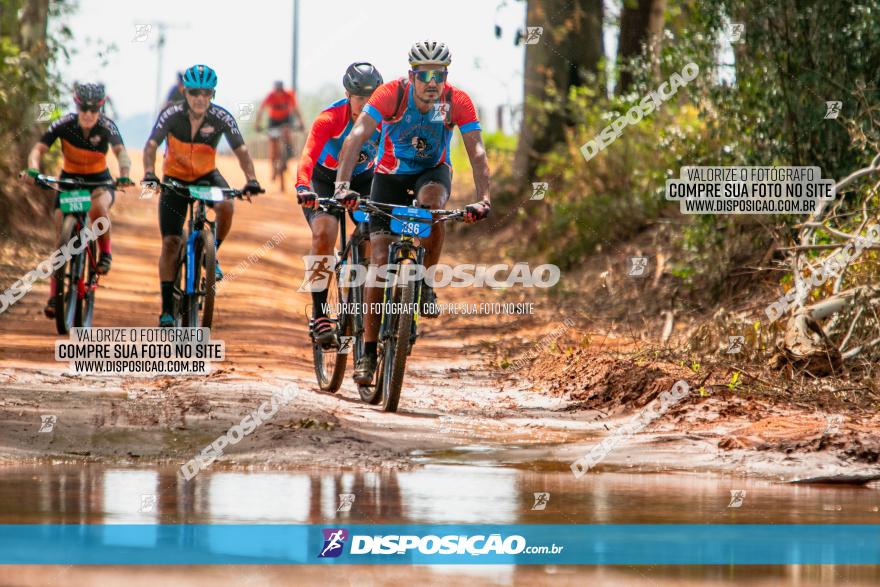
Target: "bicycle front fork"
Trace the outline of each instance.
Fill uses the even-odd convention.
[[[406,259],[414,259],[417,265],[423,266],[425,251],[422,247],[415,247],[408,243],[395,242],[390,245],[388,258],[389,264],[396,267],[394,273],[398,271],[400,261]],[[414,344],[418,334],[417,327],[422,289],[424,278],[415,280],[414,294],[413,299],[416,304],[410,335],[410,348]],[[379,340],[385,340],[390,336],[391,322],[383,311],[379,334]],[[383,298],[383,309],[385,303],[394,301],[394,282],[389,275]]]

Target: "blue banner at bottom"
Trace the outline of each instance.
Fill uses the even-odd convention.
[[[372,525],[43,525],[0,525],[0,564],[174,565],[179,564],[420,564],[687,565],[880,564],[880,525]]]

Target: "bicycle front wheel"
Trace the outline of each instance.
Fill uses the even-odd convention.
[[[83,270],[83,262],[84,252],[72,254],[65,264],[56,270],[54,275],[56,282],[55,305],[55,313],[56,329],[58,334],[65,335],[69,333],[70,328],[75,326],[77,319],[82,313],[82,301],[79,296],[79,283]],[[74,215],[66,215],[63,221],[60,242],[60,246],[69,245],[79,247],[82,243],[72,241],[76,238],[83,238],[77,234],[78,221]]]
[[[332,393],[338,391],[344,378],[346,367],[347,354],[340,353],[342,340],[342,336],[349,336],[351,325],[349,318],[345,313],[335,311],[341,298],[345,300],[339,288],[338,274],[334,271],[329,278],[327,283],[328,293],[324,314],[330,319],[336,329],[338,339],[340,343],[337,347],[325,347],[313,339],[312,342],[314,367],[317,381],[320,389]]]
[[[85,283],[85,289],[82,301],[82,316],[77,321],[78,325],[88,328],[92,327],[94,315],[94,309],[98,277],[96,264],[97,262],[97,246],[95,241],[90,241],[87,248],[87,253],[83,257],[83,265],[88,264],[88,278]]]
[[[212,230],[206,229],[200,232],[194,243],[193,279],[194,289],[193,293],[187,296],[187,315],[189,319],[187,325],[191,327],[203,327],[210,328],[212,324],[215,294],[215,279],[216,251]]]
[[[394,288],[393,307],[400,310],[398,314],[387,316],[394,319],[393,326],[383,346],[382,377],[381,385],[383,410],[389,412],[396,412],[397,410],[405,374],[406,362],[410,347],[410,337],[414,315],[413,311],[414,301],[415,283],[410,279],[403,281],[399,280],[401,275],[412,275],[412,272],[403,271],[404,266],[413,262],[409,259],[403,259],[398,266],[398,281]]]

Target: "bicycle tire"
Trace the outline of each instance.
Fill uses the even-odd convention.
[[[57,333],[66,336],[75,324],[77,315],[81,313],[81,301],[78,294],[78,283],[82,268],[82,252],[71,256],[54,274],[56,282],[55,305],[55,319]],[[75,237],[78,220],[74,215],[68,215],[63,218],[59,247],[70,244]]]
[[[382,403],[383,411],[390,412],[397,412],[410,346],[410,337],[414,315],[412,311],[414,302],[415,284],[412,280],[408,280],[404,283],[396,283],[394,287],[393,301],[396,308],[402,309],[396,316],[394,326],[391,330],[391,335],[385,342],[383,349],[384,358],[382,384]],[[405,274],[402,270],[404,265],[412,264],[412,260],[404,259],[399,262],[398,269],[398,276]]]
[[[314,369],[319,387],[322,391],[334,393],[340,388],[345,375],[347,356],[338,354],[337,349],[330,348],[326,349],[312,339]],[[339,288],[336,271],[333,271],[327,281],[328,293],[326,303],[329,309],[336,307],[341,292]],[[335,316],[337,328],[337,336],[347,336],[350,329],[350,323],[345,314]],[[330,311],[327,316],[333,319],[334,312]]]
[[[95,261],[95,264],[89,263],[88,268],[88,278],[86,281],[86,289],[82,304],[82,317],[76,321],[83,327],[92,327],[96,294],[96,287],[92,287],[97,283],[97,272],[96,268],[97,256],[97,246],[95,241],[90,241],[88,245],[88,250],[89,254],[83,257],[83,262],[90,258]]]
[[[202,230],[195,241],[194,252],[196,259],[194,265],[194,282],[195,294],[188,296],[188,314],[192,317],[190,327],[212,327],[215,294],[216,276],[215,270],[216,262],[216,250],[212,230]]]
[[[354,338],[351,351],[353,368],[357,368],[357,363],[364,353],[364,316],[359,310],[349,316],[350,333]],[[362,401],[374,405],[381,401],[381,388],[378,383],[372,386],[358,385],[358,392]],[[348,290],[346,300],[351,308],[363,308],[364,286],[360,285]],[[353,264],[360,264],[355,245],[350,245],[349,255]]]
[[[172,312],[175,322],[175,327],[182,327],[188,325],[188,308],[185,302],[186,297],[185,292],[184,274],[185,260],[184,250],[181,248],[178,258],[175,275],[173,282],[173,305]]]

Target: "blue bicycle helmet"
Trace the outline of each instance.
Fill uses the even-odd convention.
[[[206,65],[199,64],[189,68],[184,72],[183,81],[185,88],[202,89],[214,89],[217,84],[217,75],[215,71]]]

